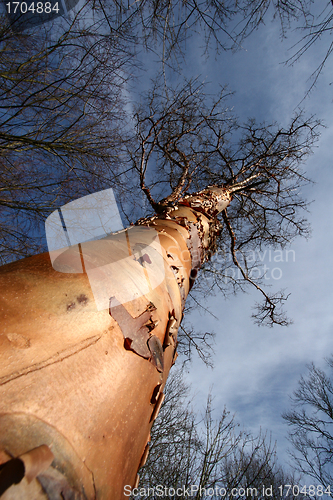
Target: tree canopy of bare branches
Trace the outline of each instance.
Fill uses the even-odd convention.
[[[327,39],[327,47],[319,58],[319,63],[310,76],[312,80],[306,95],[311,91],[331,54],[333,46],[330,38],[333,16],[332,0],[315,1],[311,0],[230,0],[221,2],[197,1],[178,2],[170,0],[165,1],[119,2],[112,4],[104,0],[91,0],[92,9],[103,18],[107,29],[111,33],[119,33],[136,46],[145,47],[149,54],[153,52],[163,64],[179,69],[181,60],[185,57],[186,45],[190,45],[192,36],[201,37],[203,52],[206,57],[214,47],[218,52],[231,49],[237,50],[242,48],[242,42],[263,24],[277,18],[280,23],[282,37],[287,37],[291,29],[298,33],[296,42],[292,48],[292,54],[286,63],[294,64],[306,51],[321,39]]]
[[[151,440],[149,457],[146,466],[140,471],[140,494],[145,491],[149,493],[140,497],[153,499],[158,498],[157,484],[164,488],[164,498],[183,497],[172,492],[189,491],[194,499],[204,498],[204,492],[211,498],[235,498],[239,500],[245,496],[259,498],[264,498],[263,485],[272,487],[272,498],[279,498],[278,485],[288,483],[287,476],[278,464],[274,447],[265,435],[254,437],[249,433],[240,429],[235,419],[225,410],[218,418],[214,418],[213,400],[210,395],[202,418],[192,410],[189,394],[189,387],[184,381],[179,370],[171,373],[165,392],[166,398],[157,421],[151,431]]]
[[[311,477],[319,483],[325,486],[332,485],[333,477],[333,385],[332,377],[333,363],[332,357],[327,360],[327,370],[322,370],[311,364],[306,375],[301,377],[297,388],[291,398],[292,409],[286,412],[283,416],[290,429],[290,441],[293,447],[290,452],[293,464],[297,471]]]
[[[220,96],[210,99],[205,93],[204,85],[196,81],[190,81],[180,88],[168,89],[167,94],[160,90],[162,86],[156,83],[146,99],[138,106],[135,114],[136,126],[136,137],[128,149],[129,161],[133,166],[137,182],[154,212],[171,208],[175,202],[181,200],[186,203],[187,193],[200,190],[208,185],[220,185],[233,194],[233,200],[221,216],[221,232],[217,252],[222,254],[224,258],[205,264],[205,275],[211,288],[216,287],[225,293],[242,289],[250,282],[264,295],[264,303],[259,305],[256,318],[259,323],[286,325],[288,322],[280,308],[287,297],[281,292],[268,293],[261,285],[265,278],[264,274],[254,277],[252,271],[258,264],[247,257],[254,248],[260,249],[266,246],[283,249],[297,236],[307,236],[309,228],[304,215],[308,205],[302,197],[301,189],[308,181],[300,165],[310,153],[318,134],[319,123],[313,118],[307,119],[300,113],[296,114],[285,128],[272,124],[257,123],[253,119],[242,125],[226,110],[228,93],[222,89]],[[233,267],[238,273],[229,272]]]
[[[316,47],[316,61],[320,61],[309,76],[310,83],[307,91],[305,97],[309,94],[316,84],[320,75],[323,71],[326,64],[333,51],[333,44],[331,40],[331,33],[333,25],[333,2],[330,0],[325,0],[321,2],[313,2],[310,0],[295,0],[286,4],[291,5],[292,18],[295,20],[294,27],[300,35],[291,49],[292,54],[285,63],[289,64],[293,64],[301,58],[311,48]],[[291,20],[290,16],[281,15],[281,23],[283,34],[286,35]],[[321,40],[321,46],[318,44]],[[325,45],[322,41],[325,40]]]
[[[39,238],[30,237],[39,233],[39,225],[53,209],[70,200],[113,184],[117,185],[122,145],[126,142],[126,130],[122,123],[123,111],[123,86],[125,77],[124,68],[129,54],[121,51],[121,44],[101,36],[97,31],[85,32],[77,18],[66,30],[38,28],[28,33],[13,33],[3,18],[0,30],[0,158],[1,185],[0,206],[2,224],[0,232],[2,263],[33,253],[43,248]]]

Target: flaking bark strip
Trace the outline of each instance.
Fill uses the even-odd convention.
[[[148,347],[150,351],[151,355],[151,359],[150,359],[152,363],[160,373],[163,373],[164,369],[164,357],[163,348],[161,343],[159,339],[155,335],[151,335],[151,336],[148,340]]]
[[[125,340],[125,348],[133,351],[140,356],[147,359],[151,358],[151,354],[147,343],[150,336],[150,331],[155,328],[155,324],[152,319],[152,312],[156,309],[154,304],[150,303],[145,311],[135,318],[133,318],[123,305],[118,303],[113,296],[110,301],[110,305],[109,312],[112,317],[118,324],[121,330]]]
[[[133,318],[123,305],[118,303],[112,298],[110,302],[110,314],[118,324],[124,336],[124,344],[125,348],[132,351],[142,357],[149,360],[161,374],[164,370],[164,363],[163,346],[157,336],[151,334],[151,331],[157,326],[158,322],[152,320],[152,312],[156,310],[154,304],[150,303],[145,311],[135,318]]]

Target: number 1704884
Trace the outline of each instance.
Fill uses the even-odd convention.
[[[287,485],[280,485],[278,488],[280,497],[286,497],[290,495],[294,497],[301,496],[320,497],[326,495],[331,496],[331,491],[330,486],[317,485],[317,486],[313,485],[305,486],[291,485],[285,484]]]
[[[58,14],[60,9],[57,1],[53,6],[51,2],[33,2],[29,3],[25,2],[6,2],[7,14],[27,14],[25,13],[33,14],[54,14],[54,13]]]

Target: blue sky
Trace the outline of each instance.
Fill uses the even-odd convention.
[[[294,321],[288,328],[276,327],[272,328],[257,327],[250,318],[253,304],[261,299],[255,290],[226,299],[218,295],[211,297],[204,303],[218,319],[198,311],[191,314],[190,320],[201,330],[212,330],[216,332],[216,344],[213,370],[207,368],[196,358],[188,368],[187,380],[192,384],[197,408],[203,408],[207,393],[212,390],[217,415],[224,407],[236,414],[237,420],[256,434],[261,429],[272,433],[272,440],[277,442],[278,455],[282,464],[287,460],[287,426],[282,422],[281,413],[290,407],[289,396],[296,387],[300,375],[306,373],[306,365],[312,361],[319,366],[324,366],[324,358],[333,353],[332,274],[331,270],[333,205],[332,200],[332,112],[333,86],[329,85],[333,81],[332,68],[333,60],[329,60],[316,86],[302,105],[308,115],[315,114],[326,126],[312,155],[304,166],[306,171],[315,184],[306,187],[304,191],[309,200],[315,200],[309,206],[308,217],[312,225],[312,236],[308,241],[300,238],[293,242],[290,249],[294,252],[287,262],[285,250],[282,255],[284,262],[274,262],[274,252],[261,257],[270,269],[278,267],[281,271],[274,271],[274,276],[282,278],[268,280],[275,290],[284,288],[291,294],[286,306],[288,314]],[[309,78],[326,46],[323,41],[292,67],[281,64],[292,54],[288,49],[298,38],[298,34],[291,31],[287,40],[281,41],[278,22],[268,22],[243,43],[243,49],[235,54],[224,53],[217,59],[211,57],[206,63],[198,58],[199,48],[194,45],[187,61],[194,75],[210,83],[211,91],[219,85],[227,84],[235,93],[229,102],[234,113],[244,120],[250,117],[270,122],[275,120],[285,126],[302,100],[311,83]]]

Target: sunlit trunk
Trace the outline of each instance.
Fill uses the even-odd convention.
[[[75,498],[123,500],[137,483],[139,469],[147,458],[150,429],[163,401],[163,389],[170,369],[176,357],[177,333],[187,295],[198,269],[214,250],[219,227],[216,217],[230,202],[230,195],[221,188],[210,188],[185,198],[175,207],[164,210],[162,214],[140,222],[123,233],[88,243],[83,249],[65,251],[52,266],[48,253],[28,258],[2,267],[0,271],[1,317],[0,352],[0,463],[7,463],[0,471],[0,487],[9,473],[9,459],[24,455],[25,477],[20,483],[9,488],[2,498],[55,498]],[[92,286],[88,268],[97,273],[96,281],[104,282],[97,272],[111,259],[122,277],[114,294],[108,297],[108,308],[101,308],[96,306],[98,293]],[[157,231],[158,237],[151,245],[144,247],[148,226]],[[68,272],[68,266],[74,266],[79,256],[85,272]],[[129,258],[121,260],[115,253],[122,255],[124,241],[128,243]],[[15,468],[21,461],[11,462],[17,483],[22,476]],[[138,246],[140,253],[131,255],[131,242]],[[154,255],[160,256],[162,264],[155,270]],[[142,287],[133,276],[147,277]],[[127,292],[138,297],[126,302]],[[40,450],[45,453],[40,459],[36,458]],[[29,454],[42,445],[48,446]],[[67,272],[60,272],[65,264]]]

